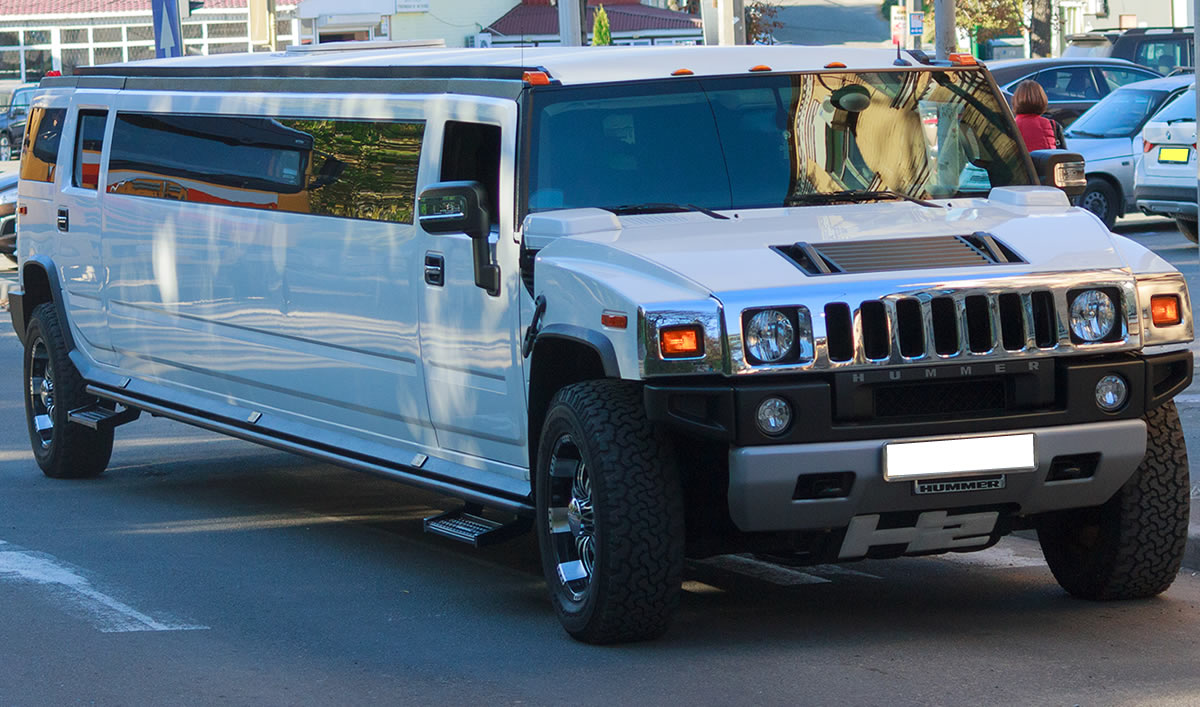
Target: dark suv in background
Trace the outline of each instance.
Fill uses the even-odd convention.
[[[1061,56],[1070,58],[1089,57],[1103,57],[1122,58],[1166,74],[1181,68],[1189,69],[1194,67],[1194,52],[1193,28],[1135,28],[1126,30],[1100,31],[1068,36],[1068,45]]]
[[[1160,77],[1159,73],[1125,60],[1108,58],[1061,57],[1056,58],[1014,59],[987,62],[987,66],[1010,104],[1017,85],[1027,79],[1034,80],[1044,88],[1048,99],[1047,115],[1067,127],[1081,114],[1114,90],[1126,84]]]
[[[14,88],[5,102],[0,115],[0,162],[18,158],[28,113],[30,101],[37,84],[24,84]]]

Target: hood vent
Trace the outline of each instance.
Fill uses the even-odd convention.
[[[799,242],[785,246],[772,246],[773,250],[781,254],[808,275],[820,275],[981,266],[1027,262],[988,232],[977,232],[970,235],[888,239],[864,241],[822,243]]]

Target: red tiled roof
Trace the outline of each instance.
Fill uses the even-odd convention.
[[[124,12],[128,13],[151,12],[151,0],[0,0],[0,15],[44,15]],[[246,8],[248,0],[204,0],[204,7],[210,9]]]
[[[670,29],[701,29],[702,25],[701,19],[695,15],[637,4],[606,3],[601,0],[596,0],[596,4],[603,4],[610,23],[611,31],[615,33]],[[516,7],[484,29],[501,36],[544,35],[558,35],[558,8],[547,5],[535,4],[529,1]],[[584,22],[586,27],[591,28],[594,21],[594,8],[589,0],[588,15]]]

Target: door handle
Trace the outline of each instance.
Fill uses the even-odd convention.
[[[57,211],[57,229],[62,232],[66,232],[69,231],[69,213],[67,208],[59,208]]]
[[[440,287],[444,285],[444,258],[441,254],[431,253],[426,253],[424,263],[424,279],[427,284]]]

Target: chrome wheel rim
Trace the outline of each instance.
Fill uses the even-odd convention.
[[[42,448],[49,448],[53,440],[55,403],[54,374],[45,343],[40,337],[32,346],[31,354],[28,396],[35,435]]]
[[[554,446],[549,465],[549,502],[547,510],[548,525],[558,581],[574,601],[580,601],[590,586],[595,566],[596,554],[595,517],[590,476],[581,451],[570,435],[560,436]]]

